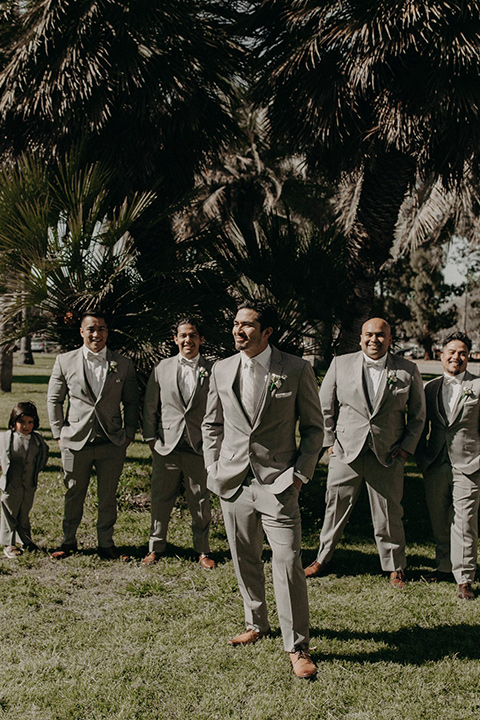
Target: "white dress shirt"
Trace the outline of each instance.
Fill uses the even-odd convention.
[[[185,358],[180,352],[178,355],[178,360],[180,369],[179,378],[179,387],[185,404],[189,404],[188,403],[195,390],[198,378],[200,353],[193,359]]]
[[[87,380],[92,390],[97,398],[100,394],[104,384],[107,372],[107,357],[106,359],[107,350],[106,346],[96,354],[83,345],[83,354],[85,361],[85,368]]]
[[[374,405],[375,400],[382,377],[382,373],[385,371],[387,359],[387,354],[377,360],[372,359],[363,352],[363,361],[364,373],[369,399],[372,406]]]
[[[462,394],[465,371],[455,376],[452,376],[444,372],[442,387],[442,398],[443,404],[448,420],[451,421],[455,409]]]

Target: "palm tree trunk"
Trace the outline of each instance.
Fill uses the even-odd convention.
[[[11,392],[13,379],[13,350],[8,348],[2,347],[0,350],[0,389],[4,392]]]
[[[366,166],[357,214],[357,218],[350,235],[351,260],[347,270],[352,288],[352,294],[341,322],[341,330],[337,345],[338,355],[357,350],[362,325],[370,317],[374,299],[374,292],[379,270],[389,258],[394,241],[397,219],[408,188],[414,177],[414,165],[410,159],[398,152],[381,153]]]

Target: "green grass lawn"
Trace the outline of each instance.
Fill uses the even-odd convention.
[[[275,612],[269,555],[265,547],[266,574],[273,635],[248,648],[229,648],[226,640],[243,629],[243,612],[217,500],[213,500],[212,546],[219,566],[212,572],[202,570],[194,561],[191,545],[189,514],[182,499],[172,515],[169,554],[154,567],[144,568],[140,562],[146,551],[150,520],[146,494],[149,489],[150,463],[148,449],[139,442],[131,445],[119,492],[120,511],[115,536],[117,545],[132,557],[130,563],[101,561],[95,553],[95,488],[93,482],[78,538],[82,552],[63,561],[52,561],[47,554],[26,553],[16,561],[0,558],[0,718],[11,720],[175,720],[193,717],[197,720],[254,719],[449,720],[480,717],[480,599],[473,602],[457,601],[454,584],[431,586],[421,582],[422,575],[433,568],[433,551],[421,480],[414,465],[408,465],[404,498],[410,581],[404,591],[392,591],[381,574],[372,535],[367,497],[362,494],[334,560],[332,575],[309,582],[313,655],[318,663],[319,675],[315,683],[295,679],[283,649]],[[52,449],[47,472],[42,473],[32,514],[33,538],[48,550],[61,541],[63,486],[58,447],[51,439],[46,412],[46,388],[53,358],[36,354],[34,368],[16,366],[13,393],[0,395],[0,423],[4,429],[12,406],[19,400],[32,399],[39,408],[42,433]],[[320,464],[317,476],[302,493],[305,565],[315,557],[324,506],[325,466]]]

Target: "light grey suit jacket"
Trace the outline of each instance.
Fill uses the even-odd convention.
[[[417,461],[423,472],[436,460],[445,446],[447,450],[451,465],[464,474],[470,474],[480,470],[480,379],[466,371],[464,378],[463,393],[457,404],[450,422],[447,421],[446,416],[442,410],[442,392],[443,376],[434,379],[427,383],[425,390],[427,405],[427,421],[417,451]]]
[[[82,348],[57,356],[48,386],[47,403],[49,419],[54,439],[61,438],[62,446],[74,450],[79,450],[86,444],[96,423],[111,442],[118,446],[125,443],[126,437],[134,439],[139,417],[139,394],[133,365],[130,360],[107,349],[107,373],[103,387],[99,396],[96,398],[86,379]],[[68,395],[68,410],[65,415],[63,407]],[[122,404],[124,417],[122,423]]]
[[[164,457],[173,451],[185,432],[191,447],[200,455],[202,451],[202,442],[201,425],[205,412],[211,372],[213,363],[200,356],[199,361],[199,370],[196,388],[189,401],[186,405],[179,388],[179,376],[180,369],[178,355],[159,362],[152,371],[146,389],[143,413],[143,438],[155,438],[155,451]]]
[[[399,447],[413,455],[421,435],[425,420],[425,400],[421,376],[415,364],[390,352],[387,357],[386,369],[379,387],[373,409],[369,405],[363,378],[363,353],[361,351],[334,358],[321,386],[320,397],[325,424],[325,434],[324,443],[326,447],[334,446],[334,452],[341,461],[348,464],[355,460],[361,452],[369,435],[372,443],[372,450],[381,464],[387,467],[393,464],[392,454]]]
[[[13,435],[13,430],[9,430],[0,433],[0,468],[1,472],[0,481],[0,490],[5,490],[7,486],[7,475],[10,465],[11,452]],[[38,476],[39,472],[44,468],[47,462],[49,453],[48,445],[38,432],[32,431],[30,442],[35,442],[40,449],[35,459],[35,471],[34,484],[37,485]]]
[[[308,478],[312,477],[322,445],[323,425],[315,376],[309,363],[298,357],[281,352],[273,346],[269,376],[253,426],[246,415],[239,399],[238,384],[241,360],[241,353],[217,362],[213,367],[206,413],[202,427],[205,464],[208,469],[207,484],[210,490],[225,498],[233,496],[245,478],[250,466],[258,480],[273,494],[279,494],[293,483],[295,470]],[[280,386],[270,390],[272,375],[285,376]],[[296,427],[299,419],[300,444],[297,449],[296,436]]]

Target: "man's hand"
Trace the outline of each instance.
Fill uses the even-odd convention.
[[[126,448],[130,445],[133,440],[132,439],[127,437],[125,442],[125,446]]]
[[[154,450],[155,443],[155,439],[151,439],[153,440],[149,440],[148,443],[149,446],[151,451],[153,452]]]
[[[333,451],[334,446],[333,445],[329,447],[328,448],[328,455],[330,455],[334,452]]]
[[[58,437],[57,442],[60,449],[61,449],[61,439],[59,438]]]
[[[397,449],[392,455],[393,458],[399,456],[406,462],[409,456],[409,453],[402,448],[397,448]]]

